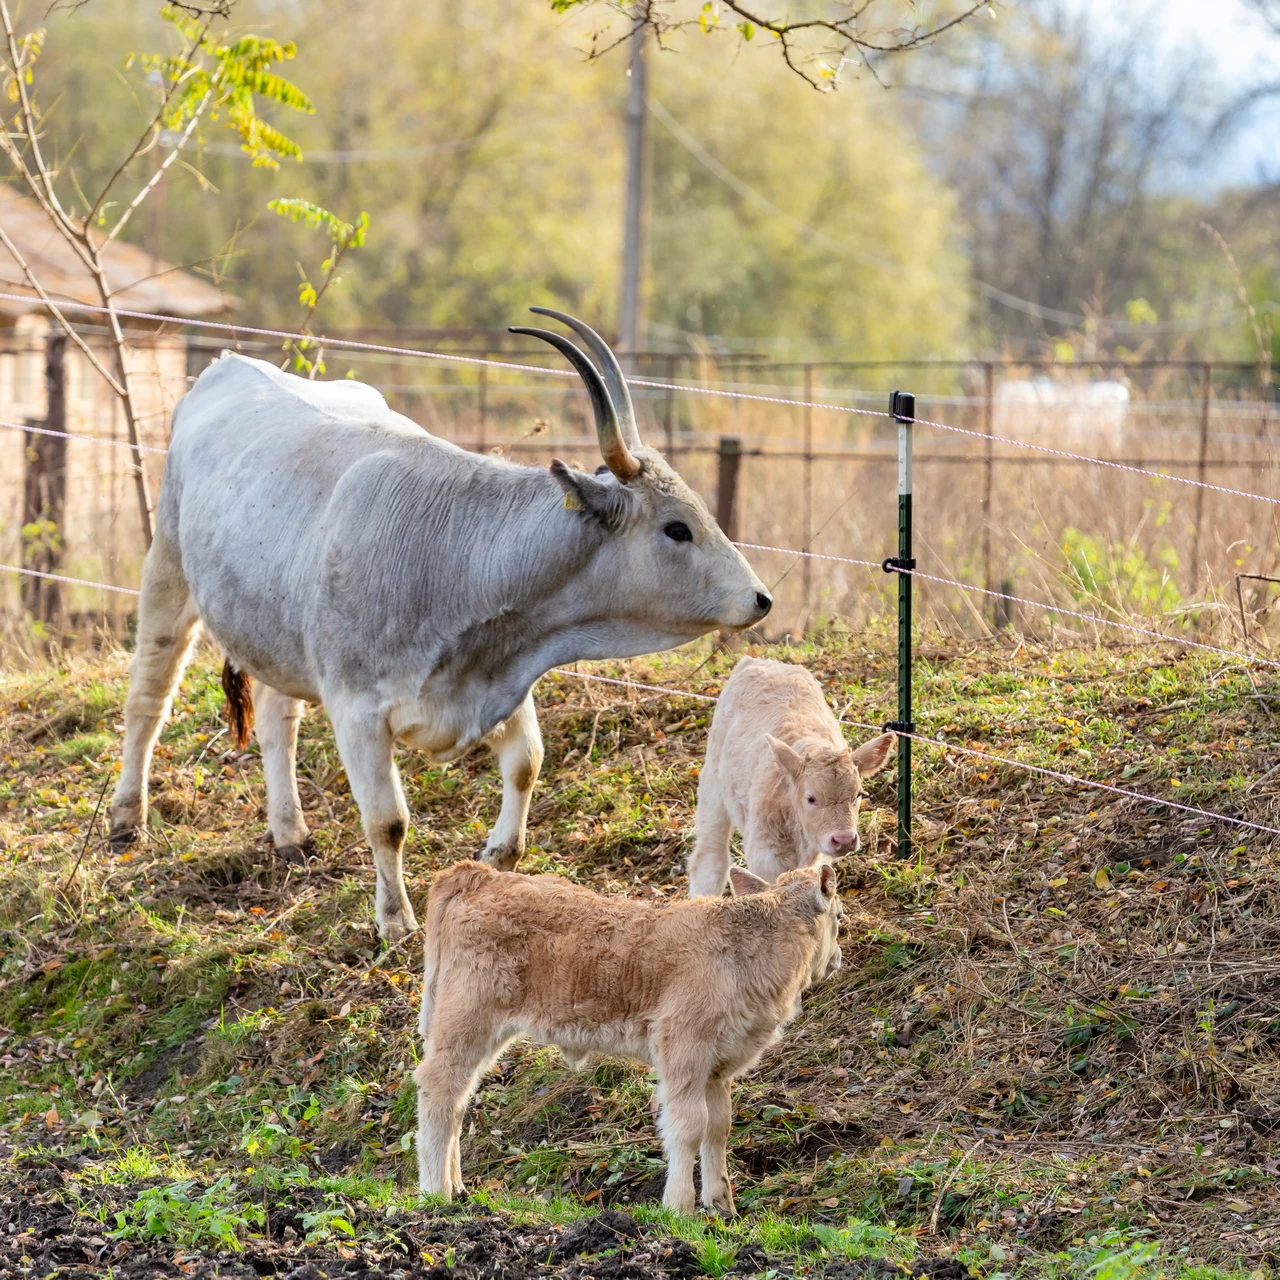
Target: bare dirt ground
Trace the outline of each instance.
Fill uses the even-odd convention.
[[[808,998],[803,1018],[737,1091],[731,1161],[742,1218],[730,1224],[661,1213],[662,1162],[643,1068],[609,1059],[571,1071],[554,1051],[517,1044],[480,1085],[464,1133],[468,1203],[446,1209],[413,1195],[411,1068],[421,940],[385,950],[371,928],[372,871],[323,713],[308,717],[299,756],[314,847],[306,867],[283,864],[261,840],[264,795],[257,752],[228,749],[213,654],[189,672],[156,758],[149,837],[122,855],[105,849],[99,799],[115,777],[126,655],[0,678],[0,866],[0,1276],[113,1275],[806,1275],[1265,1276],[1280,1255],[1278,1168],[1280,1033],[1280,838],[1024,773],[977,757],[917,748],[920,840],[909,860],[893,856],[893,778],[873,781],[862,853],[843,866],[846,968]],[[925,641],[917,691],[920,730],[978,748],[1280,828],[1277,731],[1243,668],[1167,649],[1055,649],[1016,643],[969,650]],[[686,699],[549,676],[537,689],[547,750],[523,869],[555,871],[611,893],[679,895],[709,706]],[[407,752],[401,761],[415,824],[406,856],[411,894],[421,907],[434,869],[480,849],[500,791],[487,756],[438,771]],[[883,636],[838,634],[770,652],[813,668],[836,708],[873,725],[892,717],[893,655]],[[736,657],[705,646],[595,672],[715,694]]]

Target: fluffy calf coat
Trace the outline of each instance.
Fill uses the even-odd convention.
[[[894,734],[886,733],[851,751],[816,679],[803,667],[769,660],[744,658],[736,665],[719,700],[708,735],[707,754],[699,779],[694,850],[689,863],[690,896],[721,895],[729,872],[731,831],[741,831],[748,870],[772,883],[785,871],[855,852],[859,846],[856,827],[863,778],[883,768],[897,740]]]
[[[839,898],[832,866],[791,872],[772,886],[736,867],[732,876],[736,897],[658,904],[604,897],[553,875],[524,876],[465,861],[437,876],[428,900],[425,974],[420,1023],[425,1055],[416,1071],[420,1190],[449,1197],[463,1191],[459,1139],[465,1105],[479,1078],[506,1044],[521,1034],[559,1047],[572,1065],[597,1051],[636,1058],[653,1066],[659,1075],[659,1125],[669,1161],[664,1204],[682,1214],[694,1212],[693,1161],[702,1152],[702,1204],[728,1214],[734,1212],[725,1147],[731,1124],[731,1081],[752,1066],[799,1010],[801,992],[840,967]]]

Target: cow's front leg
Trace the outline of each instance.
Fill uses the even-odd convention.
[[[326,701],[334,727],[336,741],[373,855],[376,875],[375,914],[380,937],[392,943],[418,927],[403,881],[402,849],[408,828],[409,814],[394,760],[393,740],[385,720],[374,708],[362,705],[346,706],[338,699]]]
[[[503,781],[503,799],[498,819],[486,843],[483,860],[501,870],[513,870],[525,850],[526,824],[532,791],[540,770],[544,751],[531,692],[496,733],[485,740],[496,756]]]

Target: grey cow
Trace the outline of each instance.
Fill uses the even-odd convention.
[[[517,328],[551,343],[573,364],[589,391],[605,466],[592,476],[553,460],[548,470],[468,453],[393,412],[375,389],[350,381],[310,382],[248,358],[227,354],[203,373],[177,409],[143,582],[125,718],[124,764],[111,809],[112,843],[127,843],[145,825],[147,776],[152,752],[201,622],[223,649],[233,712],[251,720],[254,703],[267,787],[269,830],[278,852],[292,853],[308,839],[296,783],[296,741],[304,703],[324,704],[375,861],[377,928],[390,941],[417,927],[403,881],[402,852],[409,816],[393,756],[398,741],[446,763],[483,741],[495,752],[503,781],[503,805],[482,857],[502,870],[513,867],[523,851],[529,799],[544,756],[530,688],[551,667],[581,659],[620,658],[666,649],[718,628],[743,629],[761,620],[773,604],[767,590],[692,492],[654,449],[642,447],[626,382],[608,345],[583,322],[537,307],[577,332],[596,362],[557,332]]]

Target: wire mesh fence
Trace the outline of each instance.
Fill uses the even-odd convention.
[[[777,591],[768,637],[834,625],[858,628],[892,608],[893,581],[851,558],[878,562],[891,548],[895,434],[883,411],[885,386],[901,380],[917,387],[917,416],[961,431],[922,428],[917,432],[916,529],[920,620],[956,633],[985,634],[1004,627],[1071,637],[1098,634],[1069,613],[1043,614],[1028,607],[1033,598],[1079,614],[1148,619],[1162,633],[1262,638],[1272,583],[1250,578],[1235,609],[1234,574],[1269,575],[1274,565],[1275,452],[1271,385],[1255,366],[1157,362],[1054,367],[975,362],[780,364],[756,355],[642,353],[633,359],[633,391],[642,430],[742,542],[834,553],[840,560],[758,552],[761,574]],[[34,428],[47,420],[42,334],[0,346],[0,561],[113,584],[137,583],[144,547],[132,494],[133,466],[120,414],[100,380],[76,352],[68,353],[64,504],[59,520],[42,520],[30,483]],[[350,373],[379,389],[391,405],[432,433],[471,449],[541,466],[556,456],[590,470],[599,461],[589,405],[576,380],[544,356],[466,335],[439,359],[414,357],[422,334],[381,333],[360,347],[324,346],[328,377]],[[246,332],[155,329],[133,333],[138,359],[129,381],[140,402],[150,492],[158,491],[172,408],[201,370],[228,347],[280,362],[279,339]],[[130,623],[120,597],[62,583],[59,615],[44,621],[59,643],[97,634],[122,635]],[[3,591],[8,634],[25,626],[24,594],[11,575]],[[1120,467],[1198,480],[1222,489],[1192,487]],[[1230,489],[1269,498],[1269,505],[1237,502]],[[955,579],[985,589],[986,596],[952,586]]]

